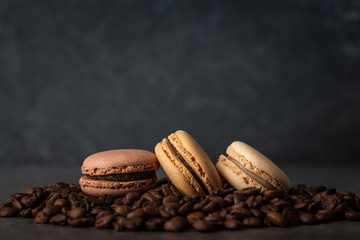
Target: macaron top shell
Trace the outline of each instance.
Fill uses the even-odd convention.
[[[126,173],[139,172],[154,171],[158,169],[159,165],[155,155],[151,152],[145,150],[131,149],[121,149],[117,150],[112,150],[100,152],[91,155],[85,159],[81,168],[83,174],[90,175],[105,175]]]
[[[245,168],[249,171],[255,174],[273,186],[277,189],[284,190],[288,190],[291,186],[290,180],[282,170],[264,155],[255,149],[243,142],[235,141],[228,147],[226,152],[229,156],[237,161]]]

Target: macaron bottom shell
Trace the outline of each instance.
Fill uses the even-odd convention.
[[[93,196],[109,195],[115,197],[121,196],[125,196],[127,193],[135,191],[136,192],[143,193],[147,191],[156,187],[157,177],[141,180],[135,181],[121,182],[101,180],[97,180],[91,179],[85,176],[80,178],[79,183],[82,190],[85,194]]]

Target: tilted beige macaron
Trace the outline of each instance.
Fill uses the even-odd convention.
[[[290,180],[284,172],[270,160],[260,152],[243,142],[235,141],[227,148],[226,152],[228,156],[221,155],[216,165],[216,167],[222,177],[230,183],[234,187],[239,190],[248,187],[256,187],[263,190],[276,189],[284,191],[288,191],[291,186]]]
[[[163,139],[162,142],[158,143],[155,148],[155,154],[160,164],[173,184],[185,195],[201,194],[199,195],[211,194],[214,188],[221,187],[222,183],[221,179],[214,165],[206,153],[193,137],[186,132],[181,130],[179,130]]]

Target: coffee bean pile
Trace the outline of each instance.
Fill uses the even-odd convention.
[[[41,224],[49,223],[59,225],[69,225],[75,227],[95,226],[97,228],[112,228],[116,231],[134,231],[139,230],[164,231],[181,231],[190,228],[203,232],[225,229],[234,230],[239,230],[250,227],[268,227],[272,226],[285,227],[301,224],[313,224],[345,219],[360,221],[360,199],[353,192],[338,192],[333,188],[328,189],[324,186],[314,187],[308,187],[304,184],[296,185],[286,193],[278,190],[269,190],[261,192],[256,188],[248,188],[237,191],[225,182],[223,188],[215,188],[212,195],[204,196],[195,195],[191,196],[184,196],[166,179],[158,182],[157,187],[141,195],[136,192],[130,192],[124,197],[114,198],[110,196],[93,197],[85,195],[77,184],[57,183],[28,189],[25,193],[15,193],[9,201],[0,205],[0,217],[11,217],[20,216],[26,218],[34,218],[34,222]]]

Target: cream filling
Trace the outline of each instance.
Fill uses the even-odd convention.
[[[249,176],[254,180],[264,187],[266,189],[272,190],[276,190],[276,188],[271,184],[265,180],[254,173],[245,168],[244,166],[233,158],[229,156],[226,156],[227,159],[233,163]]]

